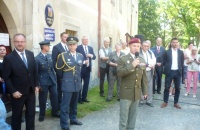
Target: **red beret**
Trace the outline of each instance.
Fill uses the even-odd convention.
[[[140,43],[140,39],[138,38],[132,38],[129,42],[129,44],[136,43]]]

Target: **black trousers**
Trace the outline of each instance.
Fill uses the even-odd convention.
[[[21,130],[21,126],[22,112],[25,104],[25,114],[26,130],[34,130],[35,128],[35,123],[34,125],[35,117],[35,92],[32,92],[34,91],[30,89],[30,92],[28,94],[20,96],[22,97],[20,98],[15,98],[12,96],[11,95],[12,112],[12,119],[11,124],[12,130]]]
[[[83,83],[82,89],[79,94],[79,101],[84,100],[88,99],[87,98],[88,89],[89,85],[90,75],[90,68],[89,67],[85,67],[85,71],[81,73],[81,79]]]
[[[161,90],[162,78],[163,70],[163,66],[157,66],[155,67],[156,77],[153,78],[153,89],[154,93],[156,90],[155,85],[155,81],[157,85],[157,92],[160,92]]]
[[[61,79],[61,78],[57,76],[57,89],[58,99],[57,97],[58,101],[58,110],[60,110],[60,105],[62,100],[62,96],[61,85],[62,83],[60,79]]]
[[[49,91],[50,95],[50,100],[52,108],[52,114],[57,114],[58,110],[58,96],[56,86],[56,84],[52,85],[46,86],[41,86],[42,88],[42,90],[39,94],[39,101],[40,111],[39,115],[40,117],[44,117],[45,115],[46,108],[46,104],[48,93]]]
[[[174,104],[178,103],[180,91],[180,88],[181,76],[178,70],[171,70],[169,75],[166,75],[165,79],[165,83],[164,96],[164,102],[168,103],[169,94],[169,90],[171,85],[172,79],[174,82],[175,88],[174,103]]]
[[[107,75],[107,79],[109,83],[109,65],[107,65],[106,68],[101,68],[100,66],[100,94],[104,94],[104,85],[105,75]]]

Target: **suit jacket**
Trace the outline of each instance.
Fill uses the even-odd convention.
[[[94,54],[93,49],[91,46],[88,46],[88,53],[93,55],[93,57],[91,58],[89,58],[89,65],[90,71],[91,73],[92,65],[92,60],[95,60],[96,59],[96,55]],[[84,50],[83,45],[79,45],[76,50],[78,52],[82,54],[83,56],[83,60],[87,60],[87,58]],[[86,73],[85,72],[87,65],[84,64],[82,67],[82,73]]]
[[[156,58],[156,62],[158,62],[162,64],[164,63],[162,63],[163,61],[163,55],[165,51],[165,48],[162,46],[160,46],[160,52],[157,51],[157,46],[153,47],[152,46],[151,50],[154,54]]]
[[[141,64],[136,67],[133,67],[132,62],[134,61],[133,57],[129,54],[124,56],[123,56],[119,58],[117,68],[117,75],[121,77],[120,95],[120,98],[123,99],[127,99],[135,101],[140,99],[141,95],[141,90],[144,95],[147,95],[147,84],[146,69],[146,65],[145,60],[141,57],[139,57],[140,63]]]
[[[61,77],[62,87],[61,85],[61,90],[64,92],[79,92],[81,89],[81,70],[83,63],[83,58],[82,54],[78,53],[76,53],[76,61],[73,57],[70,52],[65,52],[60,54],[59,53],[57,64],[56,62],[56,66],[58,71],[59,77]]]
[[[41,52],[35,57],[36,63],[36,67],[38,75],[39,83],[40,86],[47,86],[56,84],[56,77],[53,65],[52,58],[50,54],[46,54],[46,58]]]
[[[37,74],[36,70],[35,61],[34,57],[33,52],[26,50],[25,51],[26,56],[28,65],[28,68],[26,68],[26,66],[21,58],[15,49],[14,51],[4,57],[3,66],[3,77],[6,84],[6,86],[8,90],[11,94],[17,91],[18,91],[23,94],[28,94],[30,91],[30,86],[32,90],[35,91],[35,87],[38,86]]]
[[[164,56],[163,54],[163,59],[164,73],[165,75],[169,75],[171,70],[172,62],[172,52],[171,47],[169,50],[165,51]],[[178,55],[177,54],[178,65],[178,69],[181,76],[183,73],[184,58],[183,50],[182,52],[179,48],[177,51]]]
[[[59,43],[58,44],[54,46],[52,52],[52,56],[53,66],[56,72],[55,65],[56,64],[58,55],[62,53],[63,52],[65,52],[65,50],[62,45],[63,44]]]

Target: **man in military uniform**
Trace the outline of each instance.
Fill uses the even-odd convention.
[[[67,40],[69,50],[70,51],[59,54],[57,59],[58,59],[56,63],[56,68],[58,71],[59,77],[61,77],[62,85],[61,84],[61,89],[63,93],[62,102],[61,100],[60,119],[60,124],[62,129],[65,130],[70,130],[68,122],[68,119],[70,119],[70,124],[73,125],[82,125],[82,123],[78,121],[76,117],[77,115],[77,105],[79,94],[80,89],[81,91],[81,68],[83,64],[83,55],[79,53],[76,52],[77,45],[78,39],[75,37],[68,37]]]
[[[138,56],[138,53],[140,49],[141,43],[140,45],[140,41],[138,38],[134,38],[129,41],[130,53],[127,55],[123,56],[118,60],[117,71],[117,75],[121,77],[120,96],[120,113],[119,130],[134,130],[135,126],[136,118],[137,114],[138,104],[140,98],[141,92],[141,90],[144,95],[144,98],[148,97],[147,96],[147,84],[146,69],[146,65],[145,61],[142,57]]]
[[[39,43],[41,48],[41,52],[35,57],[36,62],[36,66],[38,77],[40,89],[39,96],[39,108],[40,106],[39,120],[40,122],[44,121],[45,112],[46,108],[46,104],[48,92],[48,90],[50,94],[50,98],[52,109],[52,115],[53,117],[57,117],[59,118],[60,116],[58,112],[58,97],[56,83],[56,77],[55,72],[53,66],[51,55],[49,54],[48,53],[50,49],[50,42],[48,41],[43,41]]]

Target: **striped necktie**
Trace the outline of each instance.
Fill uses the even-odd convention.
[[[22,58],[23,61],[26,67],[27,69],[28,67],[28,65],[26,60],[24,56],[24,52],[21,52]]]

